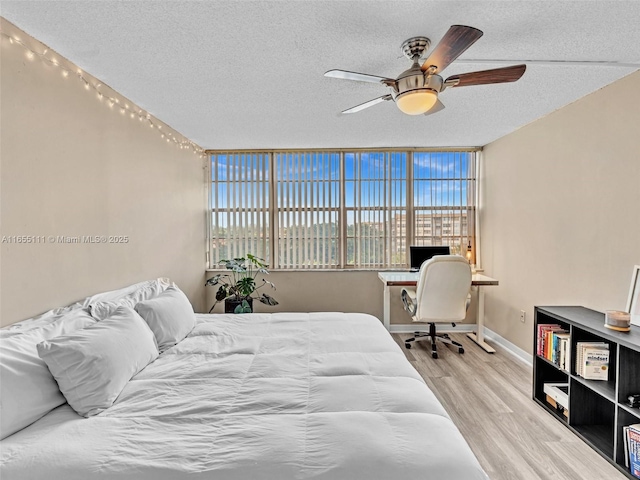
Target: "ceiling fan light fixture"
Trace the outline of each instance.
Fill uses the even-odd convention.
[[[398,107],[403,113],[410,115],[420,115],[425,113],[434,106],[438,98],[436,92],[430,89],[418,89],[405,92],[397,96],[395,100]]]

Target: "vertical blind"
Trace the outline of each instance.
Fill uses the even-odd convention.
[[[414,245],[450,245],[451,253],[465,255],[468,244],[474,245],[476,184],[475,157],[467,152],[413,152],[413,163]]]
[[[340,175],[340,152],[313,152],[298,152],[274,153],[275,164],[274,183],[277,193],[274,208],[276,227],[276,232],[274,240],[277,244],[276,253],[270,263],[276,268],[292,268],[337,267],[339,263],[339,247],[338,243]]]
[[[344,181],[346,220],[346,265],[361,268],[381,268],[404,265],[406,259],[403,253],[406,249],[406,230],[397,231],[389,227],[394,220],[406,216],[407,152],[345,152],[344,157],[345,170]]]
[[[219,154],[212,164],[211,211],[211,257],[214,264],[223,259],[237,258],[249,253],[268,260],[270,248],[270,191],[271,185],[269,181],[270,155],[265,153],[238,153]]]
[[[475,223],[476,153],[472,151],[355,150],[303,151],[217,152],[211,154],[211,198],[210,263],[213,268],[220,260],[239,257],[251,253],[266,260],[272,268],[397,268],[407,266],[409,245],[449,245],[453,253],[466,254],[467,245],[475,246]]]

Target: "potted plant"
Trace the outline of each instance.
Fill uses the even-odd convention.
[[[268,275],[267,266],[263,259],[247,253],[246,257],[236,258],[229,260],[222,260],[218,262],[231,272],[217,274],[206,281],[206,286],[214,286],[219,285],[216,295],[216,300],[209,312],[221,301],[225,300],[225,313],[251,313],[253,309],[253,300],[255,299],[267,305],[278,305],[277,300],[263,292],[256,294],[258,290],[268,285],[275,290],[275,285],[262,277],[262,283],[256,282],[258,275]]]

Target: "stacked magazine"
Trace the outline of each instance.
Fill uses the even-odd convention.
[[[626,467],[630,469],[630,473],[636,478],[640,478],[640,423],[623,427],[624,437],[625,462]]]

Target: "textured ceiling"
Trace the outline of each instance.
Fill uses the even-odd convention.
[[[411,146],[482,146],[640,68],[640,1],[354,1],[1,1],[0,14],[206,149]],[[339,115],[340,111],[388,92],[383,86],[322,77],[328,69],[344,69],[394,78],[411,65],[398,48],[407,37],[422,35],[430,37],[434,46],[452,24],[469,25],[483,30],[485,35],[444,72],[443,76],[504,66],[504,63],[474,63],[469,60],[550,60],[629,62],[636,67],[530,64],[523,78],[516,83],[448,89],[439,96],[447,109],[435,115],[413,117],[402,114],[391,101],[353,115]]]

